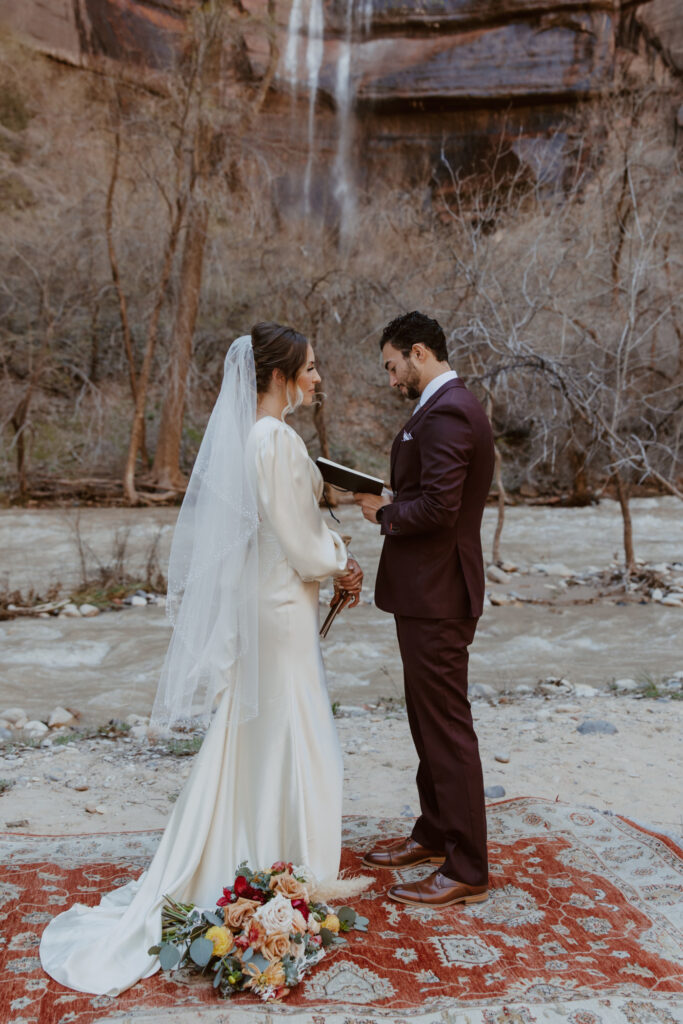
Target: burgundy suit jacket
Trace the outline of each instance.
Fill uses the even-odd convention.
[[[484,571],[480,532],[483,510],[492,479],[494,464],[493,438],[490,423],[481,405],[460,379],[448,380],[410,419],[394,440],[391,456],[391,485],[395,498],[381,513],[381,531],[385,536],[376,582],[375,603],[380,609],[397,615],[428,618],[465,618],[481,616],[484,594]]]

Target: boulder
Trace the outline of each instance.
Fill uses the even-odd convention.
[[[24,732],[34,737],[41,736],[48,732],[48,726],[43,722],[36,720],[29,720],[24,727]]]
[[[47,723],[49,728],[58,728],[69,724],[76,720],[75,719],[74,715],[66,709],[58,705],[50,714]]]
[[[637,681],[630,678],[625,678],[614,681],[613,688],[618,692],[632,692],[639,689],[640,685]]]
[[[636,20],[642,28],[647,39],[660,51],[671,68],[679,73],[683,73],[683,5],[680,0],[650,0],[650,2],[638,6],[636,10]]]
[[[94,617],[100,614],[100,609],[94,605],[87,603],[85,603],[79,606],[79,612],[82,617]]]
[[[0,718],[9,723],[15,726],[18,721],[22,720],[26,721],[27,719],[26,712],[20,708],[8,708],[0,713]]]
[[[486,576],[490,581],[501,584],[505,584],[509,582],[509,578],[506,572],[493,563],[486,568]]]

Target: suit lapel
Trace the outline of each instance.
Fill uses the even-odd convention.
[[[452,388],[456,387],[465,388],[465,384],[459,377],[448,381],[439,388],[428,400],[425,404],[415,411],[411,417],[401,429],[394,440],[392,447],[391,454],[390,471],[393,479],[394,467],[403,435],[406,431],[410,432],[423,416],[429,411],[442,395]]]

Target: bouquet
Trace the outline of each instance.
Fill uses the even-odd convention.
[[[252,871],[246,863],[241,864],[232,885],[224,888],[214,911],[203,910],[191,904],[182,904],[165,895],[162,911],[162,941],[149,949],[150,955],[158,955],[162,970],[169,971],[188,968],[213,977],[213,988],[224,998],[241,991],[249,991],[265,1001],[283,999],[325,955],[328,950],[345,942],[342,934],[352,929],[367,931],[368,920],[346,905],[335,912],[325,904],[311,900],[309,890],[310,880],[307,869],[279,861],[268,870]]]

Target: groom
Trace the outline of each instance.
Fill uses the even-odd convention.
[[[368,853],[363,863],[375,868],[397,869],[423,863],[439,864],[438,868],[421,881],[392,885],[388,894],[394,901],[417,906],[440,907],[486,899],[488,888],[485,809],[481,763],[467,695],[468,652],[483,605],[484,579],[480,524],[493,473],[494,455],[491,427],[483,409],[449,365],[444,331],[436,321],[416,311],[393,320],[384,330],[379,346],[389,381],[407,399],[419,399],[414,412],[393,443],[391,455],[392,497],[358,494],[353,496],[368,521],[380,524],[384,540],[374,597],[378,608],[394,614],[403,666],[408,719],[419,759],[417,778],[421,812],[410,837]]]

